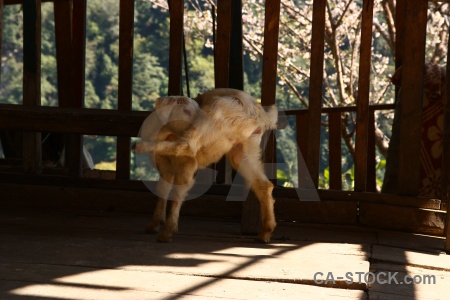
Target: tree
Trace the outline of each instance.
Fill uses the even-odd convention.
[[[325,56],[324,85],[323,105],[327,107],[348,106],[354,105],[358,95],[359,50],[361,30],[362,0],[328,0],[326,4]],[[308,108],[309,68],[313,0],[282,0],[281,5],[278,62],[277,106],[282,109]],[[390,81],[390,77],[395,71],[394,53],[396,20],[395,15],[396,0],[375,0],[370,99],[371,104],[394,103],[395,91]],[[246,75],[248,66],[258,65],[262,59],[264,19],[264,2],[253,0],[243,1],[244,47],[245,54],[253,63],[249,64],[248,59],[245,68]],[[427,61],[443,62],[446,56],[446,48],[448,37],[448,21],[446,17],[449,13],[449,4],[430,2],[429,13],[427,47]],[[212,47],[212,23],[211,8],[216,8],[216,2],[212,0],[202,2],[189,0],[186,6],[185,32],[204,41],[206,47]],[[378,113],[376,131],[377,145],[381,161],[387,150],[392,113]],[[355,116],[347,112],[343,117],[342,135],[349,154],[343,164],[351,167],[354,154],[354,136]],[[156,8],[167,9],[166,0],[149,0]],[[321,160],[322,172],[328,163],[324,156]],[[291,156],[288,150],[280,148],[285,156]],[[294,135],[288,134],[285,138],[292,139]]]

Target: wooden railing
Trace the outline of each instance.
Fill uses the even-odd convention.
[[[40,0],[4,0],[5,5],[22,3],[24,15],[24,73],[23,105],[0,105],[0,129],[24,131],[22,177],[3,171],[0,176],[3,180],[26,180],[27,184],[42,183],[46,177],[38,176],[42,171],[40,132],[46,131],[68,133],[66,160],[69,177],[55,181],[61,184],[76,182],[78,186],[133,186],[130,180],[130,137],[136,136],[143,121],[149,112],[131,112],[132,90],[133,29],[134,0],[120,0],[119,79],[118,110],[96,110],[83,108],[84,94],[86,0],[54,0],[56,44],[57,54],[59,107],[40,107]],[[446,107],[446,136],[444,140],[443,181],[442,201],[447,202],[447,207],[436,204],[435,200],[417,198],[419,174],[419,154],[421,135],[421,110],[426,21],[428,0],[417,1],[397,0],[397,26],[396,63],[403,66],[403,97],[408,99],[408,106],[403,106],[401,112],[401,135],[399,179],[400,196],[375,194],[375,173],[374,112],[378,110],[395,109],[394,105],[374,106],[369,105],[369,93],[373,12],[374,0],[363,0],[359,71],[358,98],[355,107],[323,108],[324,31],[326,18],[326,0],[314,0],[311,46],[309,106],[306,110],[285,111],[285,115],[295,115],[297,128],[308,128],[301,132],[297,130],[298,147],[303,155],[313,183],[317,188],[319,179],[320,134],[322,114],[328,114],[329,134],[330,190],[341,190],[341,113],[346,112],[356,112],[355,192],[319,191],[320,197],[336,203],[311,204],[317,214],[322,217],[325,210],[335,210],[337,203],[352,203],[347,210],[358,220],[357,209],[361,210],[365,204],[377,205],[377,198],[383,205],[392,204],[397,206],[392,216],[402,211],[398,207],[439,210],[442,215],[449,209],[450,201],[450,100]],[[82,179],[82,134],[92,134],[117,136],[117,160],[116,183],[93,183]],[[275,103],[280,0],[266,0],[265,28],[262,81],[262,105],[271,105]],[[169,0],[170,12],[169,95],[181,94],[182,51],[183,37],[183,0]],[[220,59],[215,62],[216,87],[228,87],[231,31],[232,0],[218,0],[216,54]],[[272,136],[269,140],[265,155],[266,162],[276,162],[275,140]],[[441,228],[434,233],[447,234],[446,250],[450,250],[450,230]],[[289,198],[291,191],[278,189],[274,192],[282,198]],[[377,215],[373,214],[369,222],[364,224],[372,224]],[[450,227],[450,218],[446,218],[446,228]],[[0,6],[0,17],[4,7]]]

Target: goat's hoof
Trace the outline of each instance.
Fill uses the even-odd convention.
[[[165,223],[163,222],[157,222],[152,220],[152,221],[149,222],[145,228],[145,233],[150,234],[154,234],[159,232],[160,231],[160,227]]]
[[[144,232],[147,234],[155,234],[159,232],[159,227],[152,227],[146,226]]]
[[[169,234],[160,233],[157,238],[157,242],[162,243],[170,243],[172,240],[172,236],[173,235]]]
[[[259,242],[268,243],[270,242],[271,235],[269,233],[268,237],[267,235],[261,235],[261,233],[258,237],[258,239],[257,239]]]
[[[261,230],[258,236],[258,240],[264,243],[269,243],[272,235],[273,229],[264,229],[266,230]]]

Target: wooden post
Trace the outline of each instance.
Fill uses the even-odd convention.
[[[404,42],[404,28],[405,8],[405,4],[407,0],[397,0],[396,4],[395,19],[396,32],[395,33],[395,69],[399,68],[403,64]]]
[[[342,165],[341,132],[342,121],[341,116],[341,112],[337,111],[338,112],[331,112],[328,114],[329,143],[329,178],[330,182],[329,185],[330,189],[338,190],[342,190]]]
[[[170,29],[169,72],[169,80],[168,95],[181,95],[182,91],[181,85],[182,71],[182,52],[184,24],[184,0],[169,0],[170,25]]]
[[[267,0],[265,6],[265,19],[264,42],[262,81],[262,105],[267,106],[274,105],[276,96],[277,63],[278,51],[279,20],[280,14],[280,0]],[[241,224],[241,232],[249,234],[257,232],[259,228],[260,216],[259,204],[257,199],[253,192],[250,192],[248,198],[244,203]],[[275,139],[273,131],[264,137],[268,141],[263,143],[265,145],[263,162],[271,164],[269,170],[265,169],[269,174],[269,178],[276,178],[276,169],[273,168],[273,164],[276,163],[275,150]]]
[[[326,4],[327,0],[317,0],[313,2],[313,16],[311,50],[310,79],[309,91],[308,138],[308,146],[306,158],[306,163],[313,182],[316,187],[318,187],[320,152],[320,141],[321,121],[322,99],[323,79],[324,61],[324,41]]]
[[[372,34],[374,0],[364,0],[362,10],[360,58],[358,90],[357,107],[356,130],[355,161],[355,191],[366,191],[367,167],[368,139],[369,102],[370,88],[371,60]]]
[[[402,88],[402,99],[408,101],[401,101],[400,155],[399,156],[399,193],[403,195],[409,195],[414,196],[418,194],[419,186],[420,158],[419,159],[421,140],[422,123],[421,120],[423,89],[423,75],[425,51],[426,31],[428,0],[419,0],[417,1],[406,1],[405,5],[404,32],[409,33],[404,36],[404,45],[408,45],[403,55]]]
[[[132,107],[132,89],[133,67],[133,52],[134,30],[134,0],[120,0],[119,36],[119,75],[118,79],[119,83],[118,94],[118,111],[130,111]],[[116,179],[129,179],[130,173],[130,137],[122,136],[117,136],[117,154]]]
[[[446,203],[446,207],[447,215],[446,213],[445,232],[445,248],[446,252],[450,254],[450,50],[447,54],[446,86],[446,94],[444,116],[444,124],[443,147],[443,154],[442,177],[442,200]],[[449,41],[449,48],[450,46],[450,39]]]
[[[32,107],[41,105],[41,80],[40,82],[41,74],[41,0],[23,0],[23,33],[24,37],[23,48],[23,105]],[[23,137],[23,160],[25,172],[40,173],[42,168],[41,139],[41,133],[24,132]]]

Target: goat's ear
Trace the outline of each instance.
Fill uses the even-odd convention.
[[[199,104],[197,105],[201,106],[203,101],[202,96],[202,94],[197,94],[199,95],[195,98],[193,99]]]

